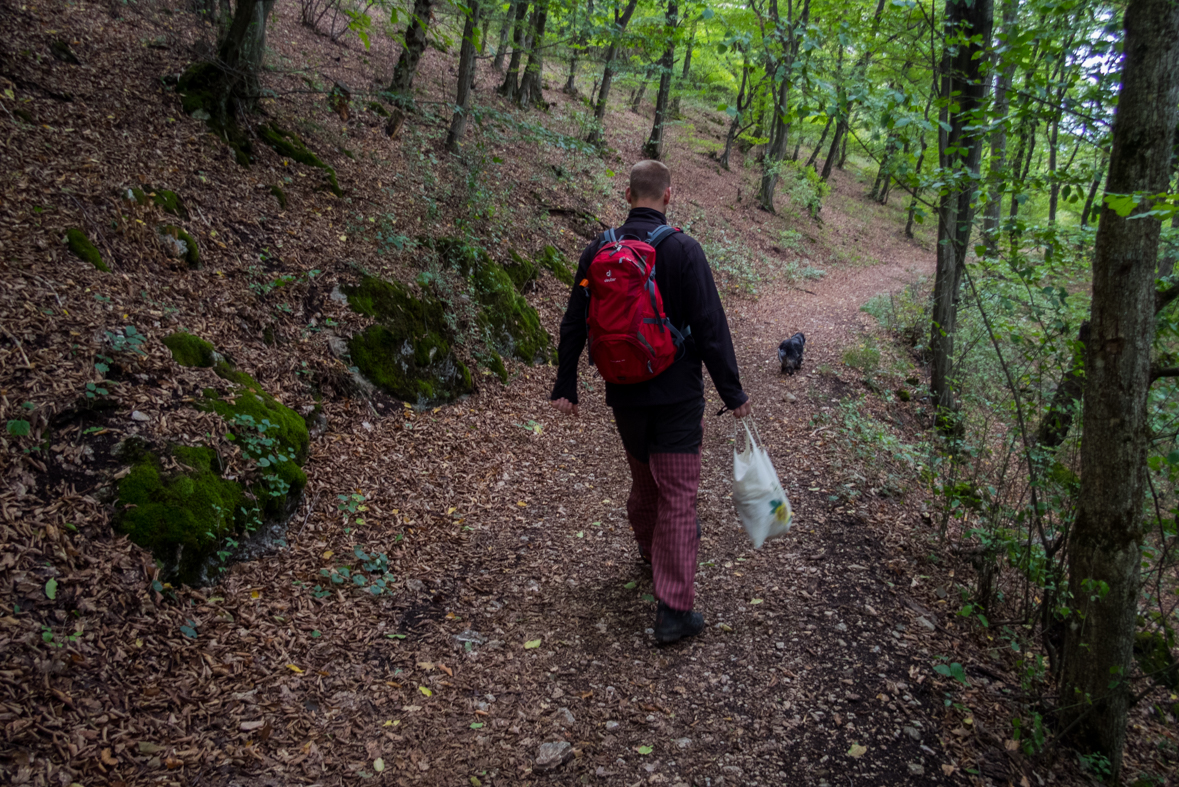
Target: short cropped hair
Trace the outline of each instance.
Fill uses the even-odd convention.
[[[664,164],[655,160],[644,160],[633,165],[630,171],[630,190],[633,198],[655,200],[660,199],[671,184],[670,171]]]

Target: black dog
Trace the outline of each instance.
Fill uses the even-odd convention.
[[[805,343],[805,335],[800,332],[785,340],[779,345],[778,354],[781,365],[781,371],[791,375],[801,368]]]

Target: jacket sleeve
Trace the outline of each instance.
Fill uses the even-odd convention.
[[[574,280],[566,311],[560,325],[560,335],[558,345],[558,366],[557,377],[550,399],[555,400],[563,398],[574,404],[578,403],[577,377],[579,360],[587,338],[586,316],[588,307],[586,290],[579,284],[586,276],[597,245],[596,241],[583,251]]]
[[[727,408],[735,410],[749,399],[742,387],[730,331],[710,267],[701,246],[693,240],[686,240],[684,244],[685,262],[681,295],[691,332],[691,339],[699,356],[707,369],[717,391]]]

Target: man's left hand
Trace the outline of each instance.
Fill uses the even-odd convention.
[[[738,419],[743,418],[751,414],[752,410],[751,402],[748,398],[742,405],[732,411],[734,417]]]

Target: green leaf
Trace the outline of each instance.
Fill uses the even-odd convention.
[[[633,581],[626,583],[624,586],[625,589],[633,589],[637,586],[637,582]]]
[[[527,641],[523,644],[525,649],[534,649],[539,648],[542,642],[542,639],[536,639]]]
[[[318,638],[321,636],[321,632],[318,630],[314,630],[309,634],[313,638]]]
[[[636,751],[641,755],[648,755],[652,753],[653,749],[650,745],[643,745],[638,747],[637,747]]]
[[[402,640],[406,639],[406,635],[392,633],[385,635],[389,638]]]
[[[51,600],[55,600],[58,586],[56,579],[50,578],[47,582],[44,588],[46,596]]]
[[[484,723],[478,722],[474,722],[470,724],[470,729],[480,729],[484,727]]]
[[[655,597],[651,594],[643,594],[641,597],[643,601],[653,603],[656,601]]]
[[[197,638],[197,631],[191,626],[187,625],[183,625],[178,628],[182,634],[187,637],[193,639]]]
[[[28,436],[31,432],[31,426],[28,421],[21,419],[7,420],[7,432],[11,435],[17,437],[23,437]]]

